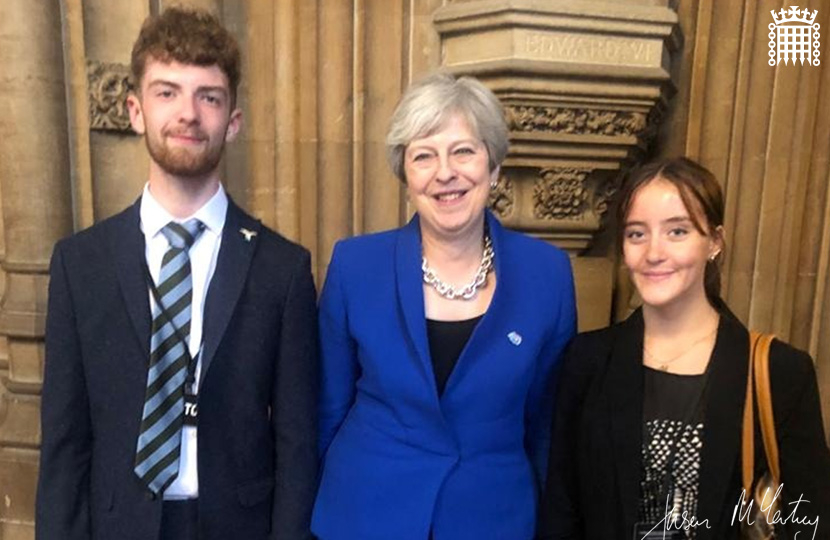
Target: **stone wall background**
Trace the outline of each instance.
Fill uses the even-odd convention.
[[[824,66],[768,66],[769,12],[790,6],[782,1],[648,0],[587,1],[518,0],[192,0],[185,2],[215,11],[240,39],[245,61],[240,97],[246,120],[241,139],[229,147],[224,165],[225,183],[234,199],[266,223],[312,250],[318,283],[322,283],[334,242],[341,237],[399,226],[411,215],[401,185],[386,167],[383,142],[387,121],[401,92],[410,81],[439,66],[481,77],[507,104],[513,144],[493,205],[507,223],[552,241],[572,253],[578,288],[581,329],[595,328],[626,315],[636,303],[613,248],[613,231],[605,223],[622,171],[650,156],[684,154],[703,162],[722,181],[727,197],[725,296],[735,313],[752,327],[773,332],[810,352],[816,362],[827,425],[830,417],[830,73]],[[39,438],[39,408],[48,263],[55,241],[112,215],[135,200],[145,180],[147,160],[142,141],[127,129],[122,108],[130,49],[144,17],[165,7],[165,0],[4,0],[0,6],[0,429],[0,540],[33,539],[34,500]],[[830,0],[809,0],[812,8],[822,29],[830,28]]]

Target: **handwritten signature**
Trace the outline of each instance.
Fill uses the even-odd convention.
[[[780,509],[772,512],[773,506],[779,497],[783,488],[783,482],[778,487],[771,499],[766,503],[769,493],[769,489],[766,490],[759,506],[760,513],[764,515],[766,522],[770,525],[785,525],[791,523],[801,525],[809,525],[814,527],[812,538],[814,539],[818,530],[819,516],[815,516],[812,520],[805,516],[800,518],[797,514],[800,503],[809,504],[809,500],[803,498],[803,494],[796,500],[787,504],[793,508],[785,517]],[[751,526],[756,522],[750,517],[755,501],[751,499],[747,500],[746,490],[742,490],[738,502],[735,506],[732,517],[732,524],[738,523],[742,521]],[[798,531],[795,536],[798,537]]]
[[[789,514],[784,515],[781,510],[772,511],[773,506],[780,495],[783,488],[782,483],[770,499],[768,489],[759,505],[760,513],[764,515],[766,522],[770,525],[786,525],[791,523],[806,526],[813,526],[813,532],[812,539],[815,539],[818,529],[819,515],[812,519],[806,516],[798,516],[798,510],[801,503],[809,504],[809,500],[803,498],[803,494],[796,500],[787,504],[792,507]],[[711,528],[708,519],[701,520],[685,511],[678,514],[670,503],[671,497],[667,495],[664,518],[658,522],[643,536],[641,540],[656,538],[655,530],[662,525],[663,539],[671,530],[688,531],[700,527]],[[751,526],[756,522],[751,516],[754,500],[748,497],[743,489],[733,512],[731,524],[743,522]],[[801,532],[796,532],[796,539]]]
[[[665,513],[663,519],[656,523],[640,540],[644,540],[654,538],[652,534],[662,523],[663,527],[663,533],[662,537],[665,538],[669,530],[678,530],[688,531],[704,525],[708,530],[710,527],[708,519],[699,520],[694,516],[690,516],[686,510],[681,513],[675,513],[673,506],[670,506],[671,494],[668,494],[666,500]]]

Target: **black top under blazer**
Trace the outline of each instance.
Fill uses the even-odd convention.
[[[317,341],[315,293],[308,251],[264,227],[229,200],[219,254],[205,302],[198,427],[199,538],[205,540],[310,539],[310,513],[316,488],[316,435]],[[162,506],[132,471],[144,399],[149,356],[151,317],[148,289],[143,271],[145,248],[137,202],[123,212],[56,244],[51,262],[42,411],[43,432],[36,516],[37,540],[158,540]]]
[[[638,515],[639,489],[642,472],[644,369],[642,362],[644,326],[641,309],[625,321],[604,329],[577,335],[564,360],[555,415],[547,490],[541,510],[540,539],[631,540]],[[704,423],[697,520],[708,520],[708,526],[696,527],[698,540],[737,538],[738,528],[731,524],[733,511],[741,495],[741,430],[748,369],[749,339],[747,329],[724,307],[711,360]],[[776,339],[770,349],[771,388],[785,502],[802,497],[810,502],[798,507],[799,518],[820,516],[816,538],[830,538],[830,457],[823,429],[818,389],[812,359],[806,354]],[[765,469],[765,457],[756,415],[755,459],[756,479]],[[812,539],[814,526],[807,526],[797,538]]]

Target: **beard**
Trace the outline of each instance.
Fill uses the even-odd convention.
[[[177,133],[164,132],[160,141],[147,134],[144,139],[150,156],[157,165],[168,174],[185,178],[196,178],[206,176],[217,168],[223,154],[225,142],[221,140],[218,144],[211,144],[207,136],[201,131],[188,130],[187,135],[207,141],[206,145],[197,148],[179,147],[171,147],[167,142],[166,137]]]

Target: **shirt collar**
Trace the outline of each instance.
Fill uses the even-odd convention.
[[[217,191],[207,202],[192,215],[182,219],[175,218],[154,198],[149,189],[149,182],[144,187],[140,205],[140,216],[142,232],[149,238],[153,238],[171,221],[182,223],[194,218],[199,219],[213,233],[220,237],[225,223],[228,205],[228,197],[221,183]]]

